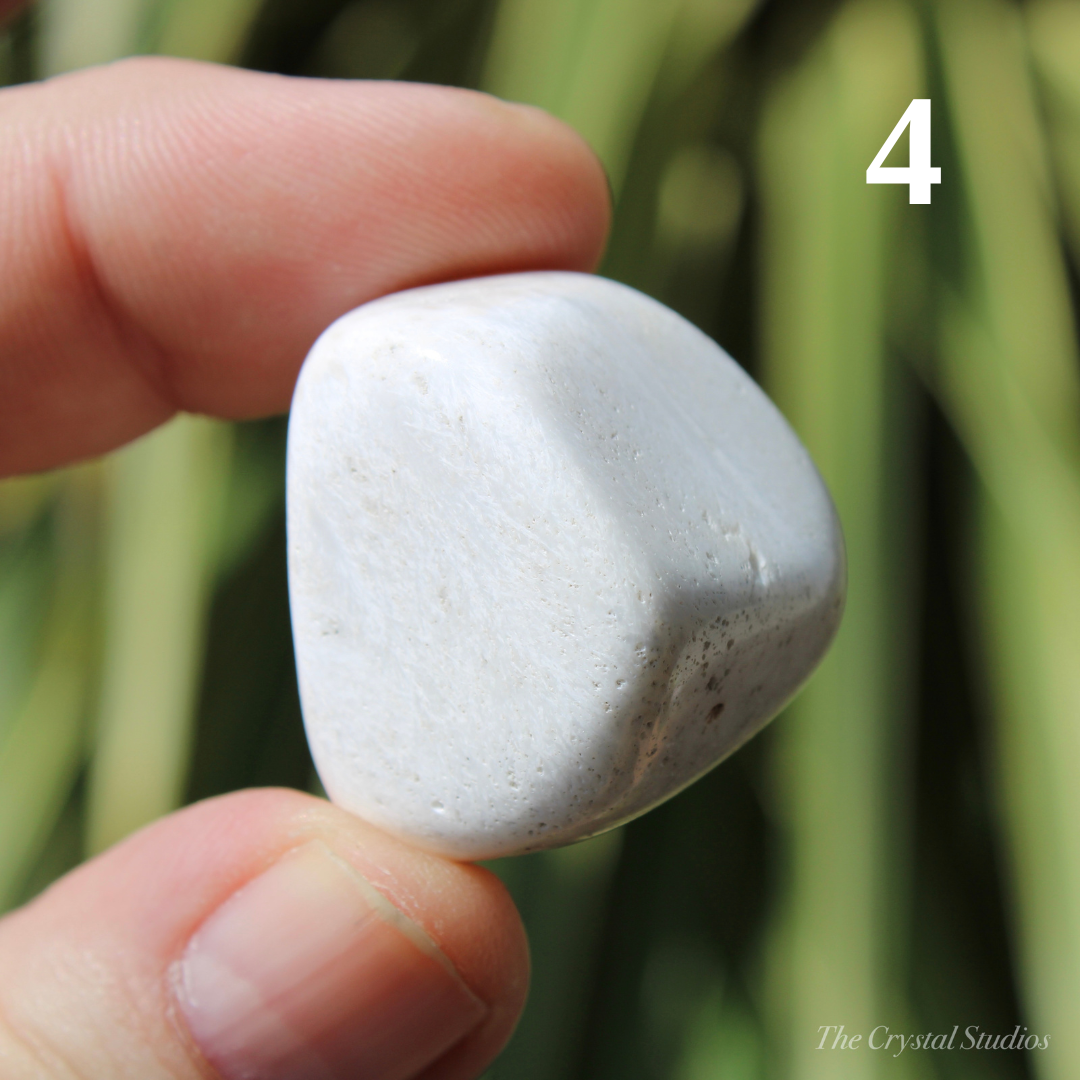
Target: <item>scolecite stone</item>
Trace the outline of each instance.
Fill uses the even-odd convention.
[[[290,593],[303,713],[318,774],[335,803],[425,849],[465,859],[489,858],[568,843],[629,820],[685,787],[758,731],[800,686],[825,651],[841,616],[845,578],[842,534],[829,496],[805,449],[761,390],[717,345],[674,312],[631,289],[594,276],[548,272],[492,277],[415,289],[369,303],[335,322],[314,345],[299,378],[290,418],[287,491]]]

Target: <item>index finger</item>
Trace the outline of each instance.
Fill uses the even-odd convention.
[[[544,114],[467,91],[416,85],[295,79],[163,58],[134,60],[2,92],[0,105],[0,475],[45,468],[104,451],[144,433],[179,409],[241,419],[287,409],[298,368],[312,341],[335,317],[384,293],[432,281],[525,269],[591,269],[599,257],[608,225],[607,187],[599,164],[575,133]]]

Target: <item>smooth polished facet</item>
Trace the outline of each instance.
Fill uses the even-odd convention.
[[[303,712],[319,775],[334,802],[424,848],[462,859],[490,858],[579,840],[634,817],[686,786],[758,731],[796,691],[822,656],[840,622],[845,580],[843,540],[832,502],[807,453],[772,403],[728,355],[680,316],[638,292],[599,277],[555,272],[491,277],[412,290],[370,303],[335,322],[315,344],[299,378],[289,425],[288,528],[290,592]]]

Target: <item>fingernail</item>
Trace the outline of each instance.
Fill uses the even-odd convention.
[[[289,853],[231,897],[194,934],[178,967],[175,992],[192,1035],[207,1059],[226,1080],[355,1080],[406,1080],[437,1059],[483,1019],[487,1007],[475,997],[424,930],[403,915],[322,841],[313,841]]]

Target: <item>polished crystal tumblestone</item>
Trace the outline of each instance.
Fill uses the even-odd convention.
[[[484,278],[411,290],[367,304],[334,323],[317,341],[301,372],[290,417],[287,484],[290,593],[303,712],[314,759],[331,799],[376,825],[430,850],[469,859],[500,856],[575,841],[634,817],[686,786],[759,730],[800,686],[827,648],[840,619],[845,581],[843,541],[831,500],[807,453],[772,403],[728,355],[680,316],[636,291],[597,277],[551,272]]]

